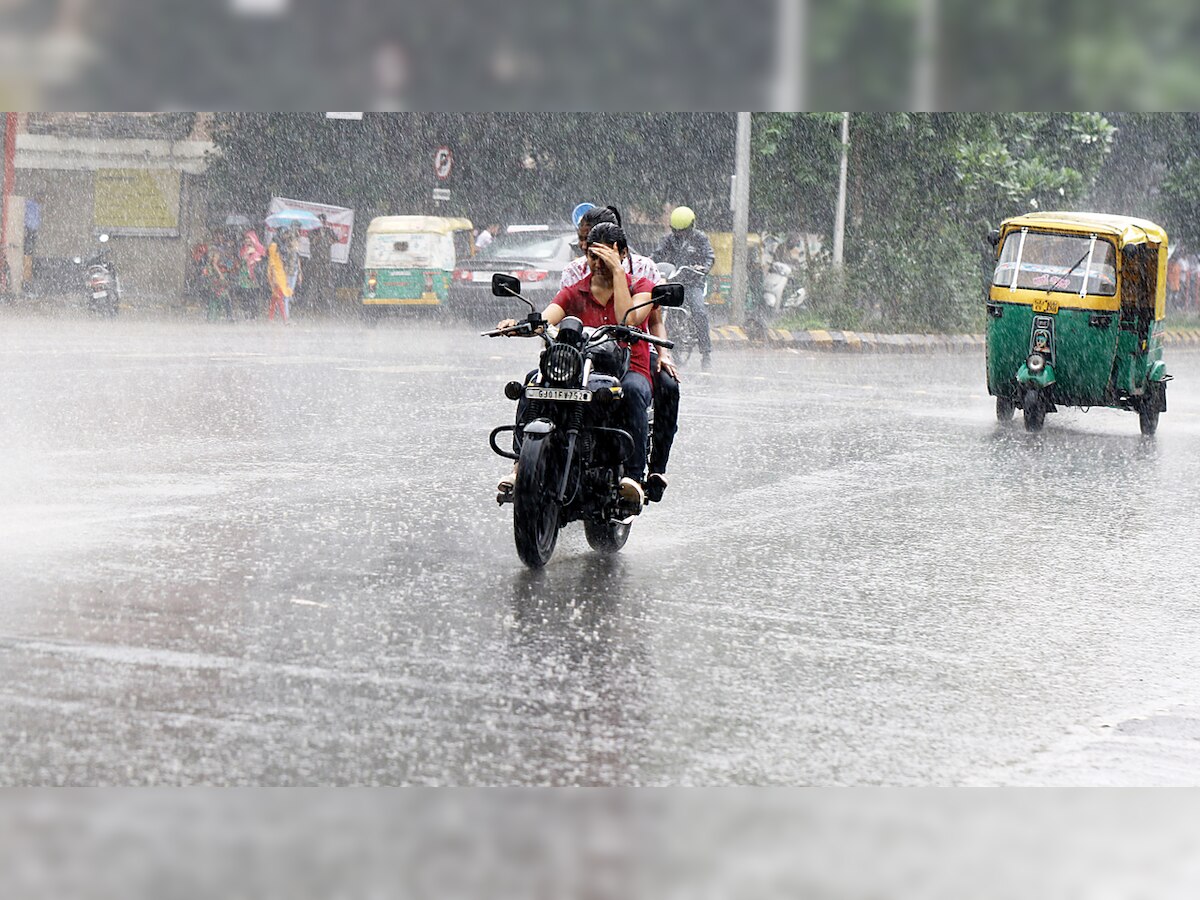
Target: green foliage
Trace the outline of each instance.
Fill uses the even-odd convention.
[[[894,330],[961,331],[981,325],[981,297],[991,265],[981,240],[989,226],[1008,216],[1034,208],[1073,208],[1085,198],[1110,151],[1116,131],[1104,116],[1090,113],[976,114],[853,114],[851,123],[845,265],[843,273],[809,272],[811,307],[834,327],[871,327]],[[788,221],[779,208],[800,198],[821,210],[816,215],[795,203],[791,220],[831,237],[840,144],[837,115],[765,116],[755,144],[758,156],[756,196],[773,221]],[[790,172],[770,172],[781,158],[793,167]]]

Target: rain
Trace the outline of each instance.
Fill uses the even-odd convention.
[[[1200,255],[1194,212],[1195,115],[1120,113],[850,114],[47,113],[7,114],[5,302],[0,307],[0,519],[2,783],[13,785],[778,785],[1178,784],[1195,782],[1197,728],[1194,518],[1200,475]],[[587,437],[573,450],[598,468],[565,480],[548,553],[521,543],[521,505],[496,487],[513,463],[489,449],[489,436],[518,413],[506,390],[552,385],[537,337],[483,337],[501,321],[597,304],[559,289],[608,263],[580,255],[577,217],[604,214],[620,218],[618,263],[670,254],[668,236],[701,234],[712,250],[697,310],[692,287],[657,293],[673,347],[658,351],[679,377],[678,428],[659,498],[625,452]],[[1045,228],[1067,243],[1057,264],[1032,235],[1055,209],[1106,214],[1072,238],[1069,219]],[[993,376],[1025,294],[1050,324],[1023,325],[1012,366]],[[1071,379],[1100,352],[1110,394],[1087,395]],[[1071,314],[1091,316],[1082,331],[1113,336],[1110,349],[1071,336]],[[519,277],[531,306],[496,289],[494,273]],[[533,412],[567,430],[563,401],[545,399]],[[1140,328],[1150,350],[1122,350],[1119,333]],[[622,537],[606,553],[583,523]],[[518,465],[514,494],[534,496]],[[654,442],[667,410],[656,392]]]

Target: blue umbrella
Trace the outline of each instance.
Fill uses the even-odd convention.
[[[317,215],[306,210],[292,209],[284,209],[269,215],[265,221],[268,226],[274,229],[279,229],[287,227],[293,227],[304,231],[317,229],[321,227],[321,223]]]

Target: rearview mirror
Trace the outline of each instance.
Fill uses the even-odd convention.
[[[683,307],[685,300],[685,289],[682,284],[669,282],[657,285],[652,289],[651,296],[652,301],[661,307],[674,308]]]
[[[505,298],[509,298],[520,295],[521,289],[521,283],[519,279],[513,276],[501,273],[495,273],[492,277],[492,293],[496,296]]]
[[[1001,234],[999,229],[990,229],[986,236],[986,240],[989,245],[994,248],[999,245]]]

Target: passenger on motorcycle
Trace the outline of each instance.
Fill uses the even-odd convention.
[[[587,234],[587,257],[589,273],[575,284],[561,289],[541,316],[549,325],[557,325],[568,315],[578,317],[586,328],[609,324],[644,325],[652,307],[633,308],[649,301],[655,283],[647,278],[636,278],[627,270],[628,245],[624,230],[612,223],[600,223]],[[639,340],[628,347],[630,354],[628,370],[621,379],[623,397],[620,413],[621,425],[633,438],[624,464],[628,473],[621,481],[622,498],[640,510],[646,498],[640,482],[646,468],[647,413],[652,397],[649,345]],[[500,492],[510,492],[515,484],[515,470],[498,482]],[[522,402],[518,408],[517,425],[525,425],[528,405]],[[515,327],[516,319],[500,321],[497,329]]]
[[[654,402],[653,446],[645,488],[647,497],[652,501],[660,501],[667,486],[666,470],[674,438],[678,429],[679,377],[669,350],[652,346],[650,351]],[[602,208],[594,206],[581,217],[578,227],[578,244],[586,255],[588,234],[594,226],[603,222],[621,225],[620,212],[615,206],[610,205]],[[626,270],[635,278],[645,278],[657,285],[662,279],[654,260],[637,254],[630,249],[627,255]],[[581,256],[564,269],[560,282],[560,289],[571,287],[584,279],[589,273],[586,256]],[[668,335],[662,310],[655,305],[647,318],[645,330],[657,337],[667,339]]]

